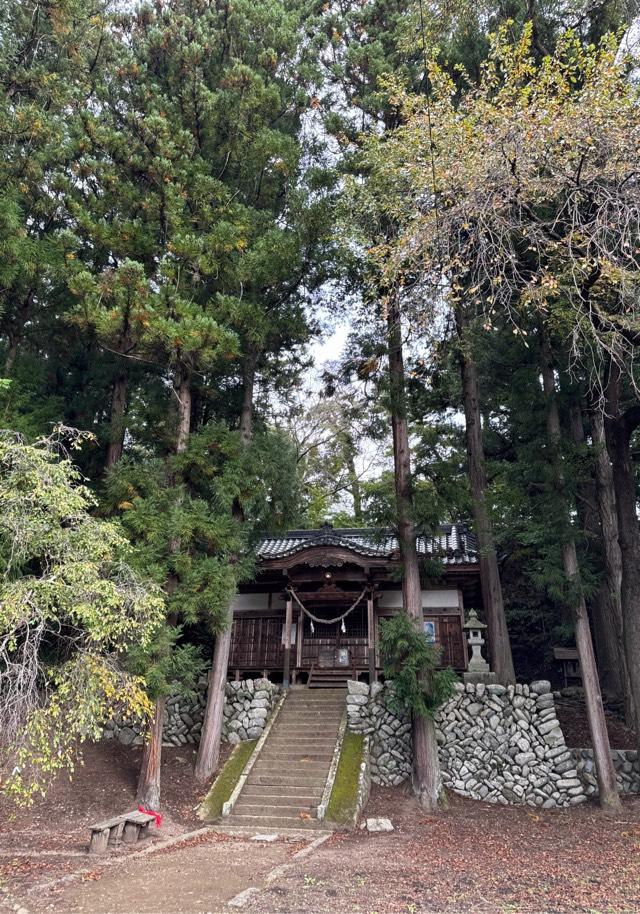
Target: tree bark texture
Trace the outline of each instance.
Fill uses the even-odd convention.
[[[349,433],[345,439],[343,447],[343,453],[348,475],[349,489],[353,502],[353,515],[356,522],[360,523],[362,520],[362,496],[360,482],[356,469],[354,457],[355,451],[355,447],[352,437]]]
[[[164,712],[166,697],[161,696],[156,699],[154,717],[148,742],[145,744],[138,783],[137,800],[149,808],[158,809],[160,803],[161,785],[161,760]],[[180,371],[177,376],[174,389],[178,404],[177,426],[175,444],[175,454],[183,453],[187,448],[190,430],[191,408],[191,384],[189,372]],[[169,574],[165,587],[168,596],[174,593],[178,585],[178,580],[174,574]],[[168,544],[171,554],[177,554],[180,549],[180,539],[174,539]],[[176,625],[175,618],[168,618],[167,625]]]
[[[126,374],[122,373],[115,379],[112,390],[110,417],[109,440],[104,468],[108,471],[113,468],[122,456],[123,450],[125,430],[124,425],[124,419],[126,411],[127,391],[128,383]]]
[[[632,432],[640,425],[640,405],[632,407],[624,413],[620,413],[619,404],[620,370],[612,365],[612,375],[608,388],[605,426],[614,482],[617,519],[622,568],[621,595],[624,646],[634,709],[636,739],[640,742],[640,528],[638,523],[636,482],[630,444]]]
[[[232,630],[231,625],[227,625],[216,638],[211,668],[209,674],[207,701],[194,772],[196,779],[200,782],[206,782],[212,775],[218,766],[219,760],[224,708],[224,701],[228,662]]]
[[[482,594],[488,630],[491,667],[502,684],[514,684],[516,679],[506,618],[495,542],[487,498],[487,479],[479,399],[478,375],[467,331],[467,322],[462,305],[456,308],[456,327],[459,340],[460,366],[464,409],[469,482],[472,496],[474,523],[478,544]]]
[[[575,629],[576,645],[580,662],[588,721],[597,772],[600,807],[614,811],[621,807],[608,734],[584,593],[582,585],[575,541],[569,527],[569,514],[570,510],[560,452],[561,428],[555,386],[555,378],[545,328],[542,328],[542,370],[543,386],[547,407],[547,431],[552,464],[554,468],[557,496],[566,502],[567,531],[562,549],[563,568],[569,585],[572,589],[572,611]]]
[[[3,370],[3,377],[8,378],[12,375],[18,355],[19,347],[24,335],[25,328],[35,297],[35,289],[30,289],[17,307],[15,315],[11,322],[7,331],[7,337],[8,343]]]
[[[615,565],[620,563],[612,482],[607,488],[605,477],[608,469],[611,476],[611,469],[605,448],[598,444],[599,427],[604,432],[602,412],[598,411],[592,418],[592,435],[594,447],[594,471],[592,475],[580,479],[577,488],[577,514],[586,537],[587,545],[597,565],[603,566],[600,585],[586,603],[593,628],[598,670],[601,686],[608,698],[624,705],[629,692],[626,676],[626,661],[623,648],[620,600],[620,574],[616,573]],[[569,423],[573,442],[579,447],[585,447],[584,417],[579,393],[573,387],[569,404]],[[615,521],[615,532],[610,526]],[[612,541],[607,541],[607,536],[613,536]],[[609,495],[613,498],[609,505]]]
[[[612,692],[620,697],[624,704],[625,716],[628,724],[633,726],[635,722],[631,685],[624,645],[624,633],[622,607],[622,558],[619,541],[618,523],[613,471],[607,450],[604,417],[598,408],[593,414],[591,422],[592,436],[595,452],[596,493],[601,532],[601,540],[605,565],[605,573],[601,588],[600,615],[599,625],[601,629],[598,641],[602,646],[602,655],[605,668],[605,682]]]
[[[404,610],[419,631],[423,631],[422,596],[413,512],[411,460],[407,419],[401,313],[394,298],[387,316],[391,413],[394,459],[394,473],[398,537],[403,564],[403,575],[402,586]],[[442,785],[434,722],[414,714],[412,722],[413,752],[413,788],[423,808],[428,811],[436,810],[442,795]]]
[[[218,766],[221,741],[227,672],[231,642],[233,619],[230,611],[226,627],[216,638],[209,681],[209,685],[201,735],[194,771],[196,779],[202,783],[207,781],[213,774]],[[245,362],[243,398],[239,426],[241,441],[245,447],[251,443],[253,432],[253,414],[255,379],[258,357],[257,353],[251,353]],[[245,518],[242,506],[237,500],[232,507],[234,516],[240,523]]]
[[[246,358],[243,367],[243,395],[239,426],[240,435],[242,443],[246,446],[251,442],[253,431],[253,414],[255,383],[258,354],[257,352],[251,352]]]
[[[191,389],[191,377],[189,372],[181,372],[178,376],[175,388],[178,404],[177,429],[175,449],[176,454],[181,454],[186,450],[189,438],[191,421],[192,394]]]
[[[136,801],[148,809],[156,811],[160,808],[161,782],[161,762],[163,723],[166,699],[163,695],[156,700],[150,732],[150,737],[144,746],[137,788]]]

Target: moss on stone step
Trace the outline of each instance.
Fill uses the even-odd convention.
[[[209,792],[201,804],[199,811],[199,817],[206,821],[212,821],[221,816],[224,803],[228,801],[257,743],[257,740],[249,740],[238,743],[231,755],[216,778]]]
[[[358,793],[359,772],[363,754],[364,735],[345,731],[335,779],[327,808],[326,819],[337,824],[345,825],[351,822],[356,810]]]

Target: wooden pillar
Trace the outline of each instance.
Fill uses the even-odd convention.
[[[289,594],[286,603],[284,639],[284,658],[283,681],[283,688],[288,689],[290,685],[291,636],[292,614],[292,598]]]
[[[375,634],[374,604],[373,599],[373,591],[369,590],[367,598],[367,611],[368,627],[367,631],[368,637],[368,658],[369,680],[371,685],[376,679],[376,657]]]
[[[297,633],[296,658],[296,665],[297,669],[300,669],[302,665],[303,633],[304,615],[301,608],[298,615]]]

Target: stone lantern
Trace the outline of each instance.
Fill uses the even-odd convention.
[[[487,627],[478,617],[475,609],[470,609],[464,628],[468,632],[467,641],[472,651],[467,670],[471,673],[489,673],[490,669],[489,665],[482,655],[482,647],[485,643],[483,632]]]

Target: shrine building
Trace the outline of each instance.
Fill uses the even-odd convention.
[[[379,622],[402,608],[401,561],[397,537],[389,531],[332,528],[329,524],[317,529],[292,531],[260,541],[257,546],[258,573],[253,581],[242,586],[233,603],[233,630],[228,674],[236,679],[261,675],[286,684],[306,684],[312,687],[342,686],[348,678],[376,681],[381,671],[378,646]],[[462,673],[468,668],[468,653],[464,612],[482,607],[478,553],[475,538],[463,523],[441,526],[435,535],[417,537],[417,548],[424,567],[422,598],[425,634],[441,649],[441,664]]]

